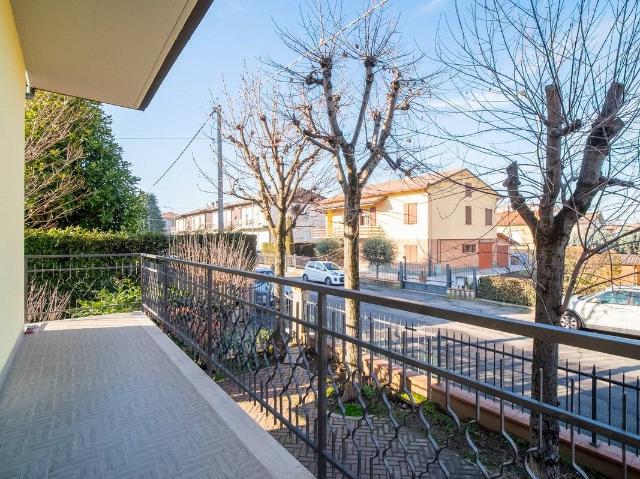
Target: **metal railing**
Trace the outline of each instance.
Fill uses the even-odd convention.
[[[142,300],[144,312],[195,353],[206,364],[208,371],[224,375],[315,453],[315,472],[319,478],[333,474],[356,477],[382,472],[394,477],[401,474],[418,477],[437,467],[448,477],[459,477],[464,473],[457,469],[472,464],[475,472],[484,477],[499,477],[512,469],[522,476],[537,477],[530,466],[537,451],[542,447],[541,437],[526,447],[519,447],[505,426],[511,408],[526,412],[539,421],[557,421],[569,428],[570,471],[574,476],[587,477],[576,453],[580,430],[620,445],[619,478],[628,473],[627,448],[640,448],[640,435],[627,430],[626,420],[619,427],[578,413],[573,400],[569,408],[536,400],[528,393],[505,385],[505,360],[499,360],[497,383],[452,367],[449,347],[444,357],[410,355],[409,331],[401,331],[400,341],[377,342],[372,321],[351,331],[343,331],[332,322],[328,298],[353,299],[363,304],[431,317],[637,360],[640,356],[640,341],[565,329],[513,319],[435,307],[425,304],[209,265],[142,254]],[[476,433],[488,412],[479,406],[484,396],[499,402],[497,436],[502,442],[503,460],[494,465],[484,462],[483,437]],[[293,296],[285,301],[256,303],[253,295],[255,281],[293,288]],[[453,405],[458,391],[465,389],[475,401],[475,413],[465,415]],[[317,296],[314,305],[296,299],[300,291],[311,291]],[[432,405],[440,400],[441,409],[436,413]],[[626,408],[627,394],[622,394],[622,403]]]
[[[24,312],[27,323],[120,312],[134,311],[140,308],[140,253],[127,253],[123,254],[40,255],[26,255],[24,262],[25,298]]]

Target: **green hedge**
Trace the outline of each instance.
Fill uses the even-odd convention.
[[[25,255],[56,255],[137,253],[160,254],[165,253],[169,245],[170,237],[163,233],[156,233],[152,232],[135,234],[120,232],[103,232],[83,229],[78,227],[72,227],[64,229],[31,229],[25,231]],[[256,246],[256,236],[233,232],[222,234],[235,239],[243,238],[248,246],[249,254],[255,254]],[[206,234],[196,233],[197,237],[205,239]],[[218,233],[210,233],[208,237],[215,237]]]
[[[83,229],[78,227],[71,227],[64,229],[34,229],[25,231],[25,255],[32,255],[99,254],[138,253],[161,254],[167,249],[169,237],[162,233],[147,233],[133,234],[121,232],[104,232]]]
[[[535,306],[535,290],[533,282],[529,279],[523,279],[511,277],[499,276],[483,276],[479,278],[478,287],[478,298],[520,305]]]

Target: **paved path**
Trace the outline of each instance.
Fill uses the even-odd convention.
[[[25,336],[0,394],[0,478],[138,478],[142,479],[179,478],[311,477],[303,466],[238,408],[229,397],[149,320],[140,314],[51,322],[34,334]]]

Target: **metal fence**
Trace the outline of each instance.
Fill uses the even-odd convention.
[[[25,287],[25,321],[29,323],[110,313],[132,311],[139,309],[141,304],[140,285],[140,254],[125,254],[48,255],[25,255],[24,269]]]
[[[431,361],[449,370],[495,385],[500,383],[500,363],[503,368],[502,386],[513,392],[530,395],[532,384],[532,354],[524,348],[506,344],[508,340],[482,339],[463,333],[426,325],[420,322],[410,322],[389,314],[363,313],[360,322],[366,340],[385,349],[401,350],[404,335],[406,338],[406,355],[426,362]],[[592,362],[585,364],[581,361],[571,364],[568,358],[561,359],[558,369],[558,395],[561,406],[568,410],[573,403],[575,413],[619,427],[625,424],[630,431],[640,434],[640,365],[625,365],[622,371],[599,367]],[[343,304],[327,302],[327,320],[332,330],[346,334]],[[316,307],[315,301],[307,300],[305,309],[307,315],[313,315]],[[591,436],[592,443],[596,444],[598,440],[611,444],[610,438]],[[626,409],[622,411],[622,399],[626,396]],[[494,401],[494,397],[482,396]],[[635,449],[635,455],[639,456],[639,450]],[[410,370],[420,371],[410,366]]]
[[[144,312],[194,352],[212,373],[223,374],[315,454],[315,472],[319,478],[334,475],[356,477],[381,474],[423,477],[438,468],[446,477],[480,476],[495,477],[509,475],[537,477],[530,464],[542,445],[542,437],[521,448],[504,426],[510,410],[525,411],[538,421],[558,422],[568,427],[569,460],[565,477],[587,477],[575,449],[581,438],[594,435],[620,445],[619,478],[628,473],[627,450],[640,447],[640,435],[628,430],[626,419],[614,426],[603,418],[582,415],[574,399],[567,407],[535,400],[529,391],[510,385],[505,373],[511,367],[507,350],[493,367],[479,367],[496,349],[439,334],[441,344],[434,347],[432,336],[428,336],[426,349],[411,337],[411,330],[398,328],[399,342],[386,327],[387,343],[376,330],[375,321],[363,322],[357,331],[342,331],[329,298],[355,299],[359,302],[432,317],[628,358],[640,360],[640,342],[498,317],[446,309],[379,296],[174,259],[143,255],[142,294]],[[254,301],[255,281],[273,283],[294,288],[293,296],[287,301],[259,304]],[[487,432],[477,433],[487,412],[479,407],[484,397],[497,401],[498,436],[503,445],[487,444]],[[455,391],[469,390],[475,399],[475,412],[469,416],[454,408]],[[314,303],[304,304],[295,299],[297,289],[313,291],[318,297]],[[486,454],[504,454],[498,463],[485,461]],[[630,394],[624,390],[621,399],[625,411]],[[571,380],[572,392],[581,381],[581,374]],[[419,385],[424,385],[424,398],[415,393]],[[438,412],[431,405],[442,399]],[[466,461],[454,460],[464,455]]]

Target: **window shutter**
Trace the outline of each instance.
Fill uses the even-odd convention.
[[[485,225],[490,226],[494,223],[493,222],[492,216],[493,210],[489,208],[486,208],[485,211]]]
[[[467,225],[471,225],[472,223],[472,207],[470,206],[466,206],[465,209],[465,224]]]

